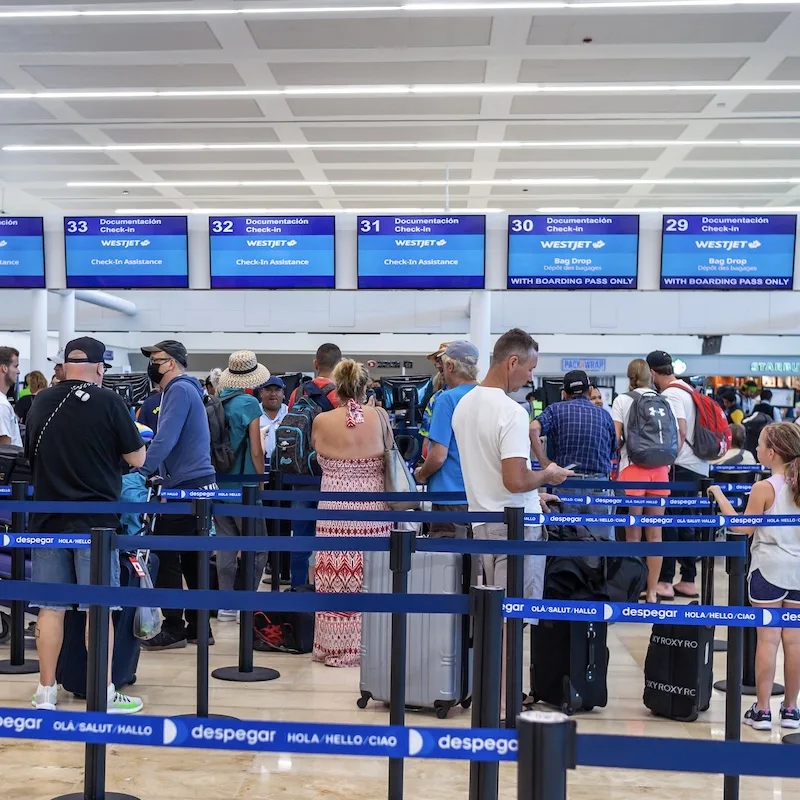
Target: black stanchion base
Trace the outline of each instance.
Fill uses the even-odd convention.
[[[0,661],[0,674],[34,674],[39,672],[39,664],[38,660],[25,660],[23,664],[19,665],[15,665],[10,662],[10,660]]]
[[[787,744],[800,745],[800,733],[795,733],[786,735],[782,739],[782,743]]]
[[[741,694],[744,696],[757,696],[756,686],[744,685],[741,688]],[[776,683],[772,686],[771,696],[776,696],[784,694],[784,686]],[[722,680],[715,683],[713,688],[723,693],[727,691],[727,680]]]
[[[170,715],[177,718],[211,719],[222,719],[233,720],[238,721],[240,718],[229,715],[217,714],[210,713],[204,717],[200,717],[196,714],[186,714]]]
[[[140,799],[132,795],[114,792],[105,792],[104,795],[105,800],[140,800]],[[73,793],[56,797],[54,800],[85,800],[85,794],[82,792],[78,793]]]
[[[713,652],[727,652],[727,641],[719,639],[715,639],[713,643]]]
[[[264,667],[254,666],[251,672],[244,672],[240,671],[238,666],[233,666],[215,669],[211,674],[213,678],[224,681],[237,682],[262,682],[271,681],[280,678],[280,673],[273,669]]]

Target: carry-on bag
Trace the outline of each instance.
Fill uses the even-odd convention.
[[[695,721],[700,713],[709,709],[712,694],[713,680],[713,651],[714,627],[654,624],[651,635],[645,662],[643,703],[654,715],[685,722]]]
[[[435,709],[439,718],[444,719],[455,704],[469,708],[472,666],[470,619],[468,615],[428,614],[409,614],[407,624],[406,704],[409,708]],[[364,613],[362,619],[360,690],[359,707],[364,709],[370,699],[386,703],[390,700],[391,638],[391,613]],[[413,554],[408,584],[408,593],[441,594],[469,593],[472,560],[470,556],[453,553],[418,552]],[[388,552],[364,552],[364,570],[363,591],[373,593],[391,593],[391,575]]]
[[[85,644],[86,613],[71,609],[65,614],[64,629],[64,638],[56,672],[56,680],[66,690],[81,698],[86,698],[87,664],[87,654]],[[118,689],[135,683],[141,643],[134,635],[134,624],[137,608],[127,608],[112,613],[115,634],[112,664],[112,680]],[[120,553],[120,585],[139,587],[139,577],[128,555]],[[156,580],[158,569],[158,556],[151,552],[148,566],[152,581]]]

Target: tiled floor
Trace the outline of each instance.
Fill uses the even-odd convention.
[[[222,800],[291,798],[297,800],[378,800],[387,796],[387,763],[378,759],[138,748],[113,745],[107,749],[108,789],[136,795],[144,800]],[[251,686],[211,681],[210,711],[251,719],[387,724],[386,709],[373,703],[364,711],[357,709],[358,671],[334,669],[311,663],[309,657],[256,654],[256,663],[280,669],[280,680]],[[652,718],[642,704],[642,671],[649,625],[618,624],[610,628],[609,706],[578,718],[579,731],[626,735],[724,739],[724,695],[715,692],[711,708],[697,723],[685,724]],[[0,739],[0,798],[12,800],[49,800],[59,794],[82,789],[83,754],[81,745]],[[569,775],[570,800],[672,800],[689,796],[712,800],[722,799],[722,776],[581,768]],[[195,695],[195,647],[182,650],[142,655],[135,693],[144,698],[147,714],[166,715],[192,712]],[[406,761],[406,799],[466,800],[469,766],[462,762],[412,760]],[[742,779],[742,800],[800,800],[800,780]],[[211,648],[211,669],[236,662],[238,625],[215,622],[216,645]],[[0,705],[27,707],[35,680],[30,676],[1,676]],[[410,714],[410,719],[424,719],[424,725],[469,725],[469,712],[458,709],[443,723],[431,714]],[[516,800],[515,766],[501,769],[501,799]],[[778,729],[770,735],[743,729],[744,741],[770,741],[781,747]],[[62,695],[61,709],[81,710],[83,703]],[[715,655],[716,678],[724,677],[725,654]]]

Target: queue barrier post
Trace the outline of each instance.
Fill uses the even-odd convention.
[[[108,606],[90,605],[88,613],[87,682],[87,711],[106,713],[107,709],[108,694],[110,610]],[[106,744],[86,743],[85,748],[84,792],[60,796],[55,800],[139,800],[131,795],[105,791],[106,767]],[[116,552],[113,547],[114,529],[104,528],[93,528],[91,532],[90,561],[90,583],[94,586],[111,586],[111,561]]]
[[[506,594],[501,587],[475,586],[470,589],[470,612],[473,624],[473,646],[474,658],[471,724],[473,728],[498,728],[500,724],[500,705],[502,662],[503,618],[503,601]],[[497,800],[499,787],[499,762],[472,761],[470,765],[469,800]]]
[[[10,605],[10,659],[0,661],[0,674],[33,674],[39,671],[39,662],[34,659],[25,659],[25,601],[12,601]],[[25,551],[21,548],[13,548],[11,556],[11,579],[17,581],[25,581]],[[25,501],[27,497],[28,482],[13,481],[11,489],[11,498],[15,501]],[[11,528],[14,533],[25,533],[26,515],[23,511],[14,511],[11,517]]]
[[[270,571],[271,571],[270,580],[271,591],[280,592],[281,572],[282,566],[281,561],[289,555],[277,551],[271,550],[269,555]],[[283,478],[282,473],[275,469],[271,469],[269,475],[269,486],[271,490],[280,491],[283,489]],[[282,534],[282,525],[281,520],[277,519],[269,520],[270,528],[270,535],[277,537]],[[280,501],[271,501],[277,506],[281,505]]]
[[[389,725],[405,726],[406,677],[407,659],[407,614],[394,612],[391,616],[390,695]],[[390,536],[389,564],[392,575],[392,594],[407,594],[412,554],[415,550],[415,532],[411,530],[392,530]],[[404,760],[400,758],[389,758],[388,795],[389,800],[403,800],[404,778]]]
[[[250,610],[240,610],[238,665],[216,669],[211,674],[215,679],[233,682],[264,682],[274,680],[280,677],[280,673],[273,669],[254,665],[254,650],[253,645],[254,633],[253,622],[254,612]],[[242,551],[241,561],[244,591],[249,592],[254,591],[261,576],[255,576],[255,552],[251,550]],[[257,485],[243,485],[242,490],[242,504],[248,506],[256,506],[259,490]],[[243,537],[251,537],[255,535],[256,519],[251,517],[241,517],[241,532]]]
[[[516,727],[516,719],[522,709],[523,691],[523,618],[512,618],[506,621],[506,648],[505,727],[509,729]],[[508,555],[507,584],[508,597],[524,597],[524,556],[520,555]],[[504,515],[508,540],[516,542],[524,540],[524,507],[509,507],[504,509]]]
[[[725,740],[739,742],[741,738],[741,694],[743,670],[743,628],[735,626],[728,626],[727,668],[727,685],[729,689],[726,694]],[[744,605],[746,555],[728,557],[729,573],[728,605],[737,607]],[[740,787],[740,775],[724,775],[724,800],[738,800]],[[737,534],[728,532],[727,539],[732,542],[744,542],[747,537],[743,534]]]
[[[567,769],[576,769],[577,735],[576,721],[561,712],[533,710],[521,713],[517,718],[518,749],[517,758],[517,800],[567,800]]]

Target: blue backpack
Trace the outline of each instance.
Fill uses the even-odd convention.
[[[321,471],[317,462],[316,453],[311,447],[311,432],[314,420],[318,414],[332,410],[333,406],[327,395],[335,388],[331,382],[321,387],[310,381],[299,386],[295,401],[276,431],[276,445],[275,456],[271,461],[281,473],[295,475],[320,475]]]

